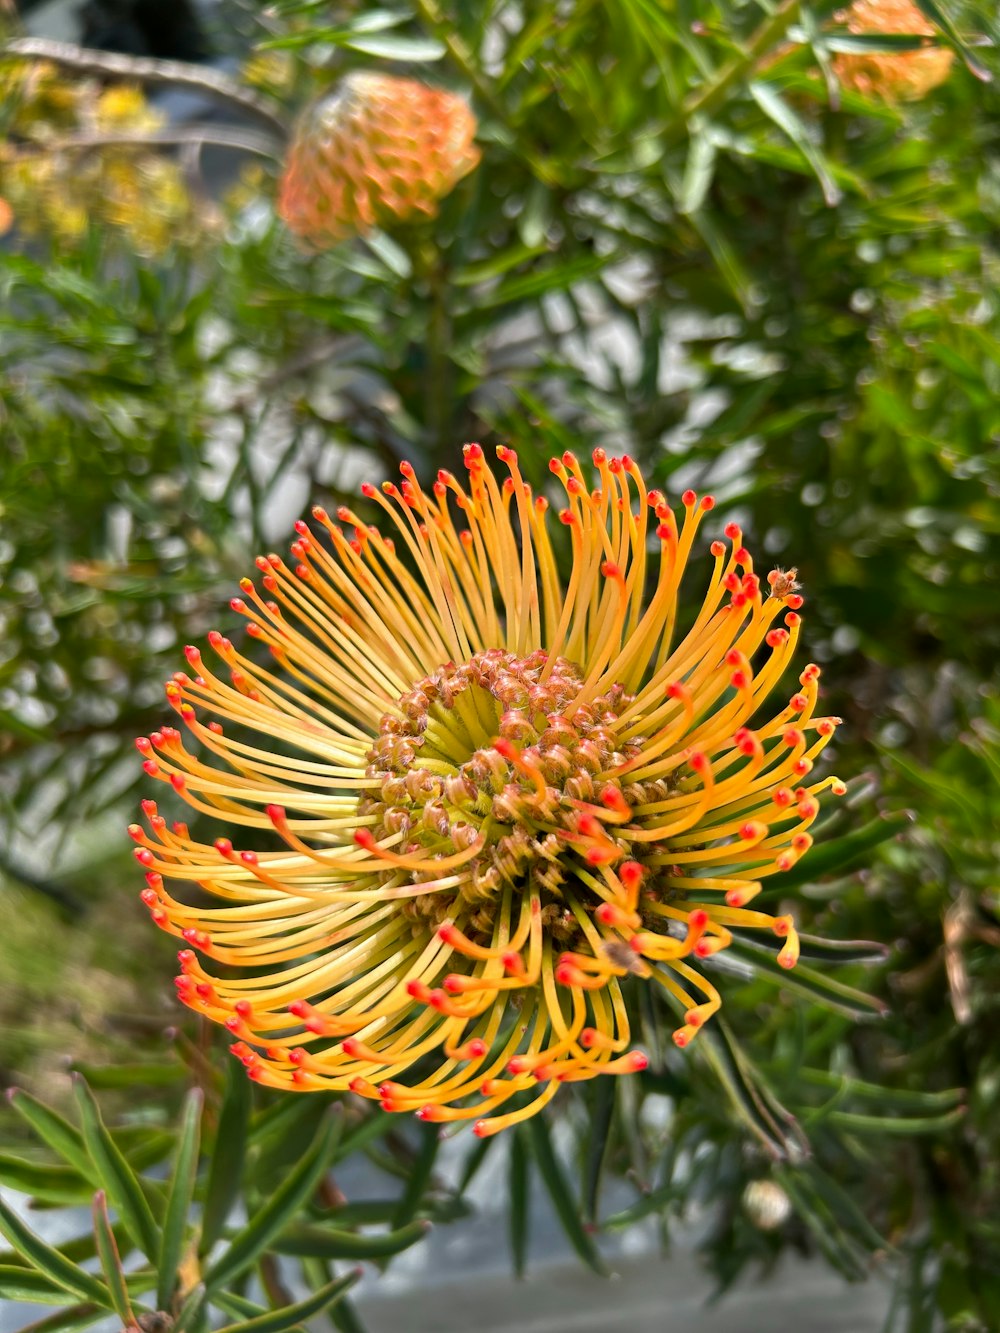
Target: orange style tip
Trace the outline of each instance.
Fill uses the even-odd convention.
[[[841,779],[833,779],[830,786],[831,792],[836,796],[842,796],[846,794],[847,790],[846,784]]]
[[[688,913],[688,923],[691,929],[698,930],[702,930],[707,926],[709,919],[708,913],[703,909],[697,908]]]
[[[594,866],[610,864],[621,854],[619,849],[611,844],[599,847],[593,847],[588,850],[585,858],[589,864]]]
[[[636,1073],[645,1071],[649,1066],[649,1058],[643,1051],[633,1051],[626,1057],[630,1071]]]
[[[747,896],[744,891],[736,890],[729,890],[725,896],[725,901],[728,906],[736,908],[742,907],[747,900]]]
[[[507,1064],[506,1068],[508,1073],[515,1076],[528,1072],[531,1067],[531,1059],[524,1057],[518,1057],[514,1056]]]
[[[672,1035],[673,1041],[677,1047],[683,1049],[689,1044],[690,1036],[681,1029],[677,1029]]]
[[[481,1119],[473,1124],[473,1134],[479,1138],[486,1138],[497,1132],[496,1128],[489,1120]]]
[[[777,956],[777,961],[779,965],[787,970],[793,969],[796,965],[797,959],[793,954],[785,954],[783,949]]]
[[[130,837],[136,841],[141,841],[144,836],[144,832],[140,825],[134,823],[127,825],[127,831]]]

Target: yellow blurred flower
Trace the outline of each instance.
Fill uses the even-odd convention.
[[[685,492],[680,524],[660,491],[648,491],[634,462],[595,451],[592,477],[568,453],[550,464],[562,503],[555,526],[573,555],[567,583],[558,574],[549,503],[525,484],[512,449],[497,450],[508,475],[497,479],[478,445],[465,446],[466,486],[444,471],[428,493],[405,463],[402,483],[361,487],[392,525],[390,538],[348,509],[312,511],[320,536],[300,522],[290,565],[275,554],[258,558],[259,583],[244,579],[232,610],[247,618],[250,644],[270,650],[272,671],[215,631],[211,666],[194,646],[165,691],[188,734],[169,726],[137,741],[147,774],[248,838],[203,843],[144,801],[148,827],[130,826],[148,882],[143,897],[157,925],[184,940],[178,994],[194,1011],[226,1026],[251,1077],[278,1089],[346,1089],[434,1122],[477,1118],[476,1133],[487,1136],[536,1112],[564,1083],[643,1070],[647,1057],[632,1047],[627,987],[654,984],[676,1000],[685,1018],[673,1038],[684,1047],[721,1006],[721,995],[699,964],[730,945],[734,929],[768,931],[780,940],[779,963],[793,968],[800,948],[792,917],[750,907],[765,879],[789,870],[809,849],[822,791],[844,792],[837,778],[813,779],[813,765],[840,721],[819,712],[819,667],[807,665],[788,704],[771,713],[764,705],[795,657],[802,601],[793,570],[760,577],[735,523],[711,544],[701,609],[682,632],[677,595],[712,498]]]
[[[178,164],[153,146],[98,145],[87,149],[66,143],[78,135],[150,135],[163,125],[163,117],[150,106],[140,88],[122,84],[103,89],[93,80],[64,81],[51,66],[21,64],[0,74],[0,92],[15,107],[9,126],[11,138],[0,144],[0,190],[24,235],[47,235],[59,244],[70,246],[82,240],[92,224],[104,225],[120,233],[140,254],[157,256],[176,244],[193,245],[205,232],[209,219],[192,198]]]

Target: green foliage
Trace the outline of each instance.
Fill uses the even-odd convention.
[[[127,1125],[109,1131],[86,1083],[75,1075],[79,1128],[20,1089],[10,1092],[10,1104],[47,1152],[43,1160],[24,1147],[0,1163],[0,1183],[55,1205],[91,1201],[93,1228],[53,1248],[16,1211],[0,1200],[0,1230],[11,1248],[0,1256],[0,1297],[63,1306],[82,1327],[113,1311],[130,1327],[137,1317],[160,1311],[172,1318],[172,1329],[208,1327],[214,1312],[240,1333],[276,1333],[341,1301],[361,1270],[336,1275],[332,1263],[382,1262],[421,1241],[433,1217],[448,1218],[459,1201],[431,1178],[426,1148],[414,1152],[398,1137],[391,1119],[377,1112],[362,1121],[356,1109],[331,1106],[328,1099],[304,1098],[249,1107],[244,1079],[224,1089],[195,1087],[156,1141],[157,1151],[140,1164],[128,1149]],[[395,1228],[371,1230],[398,1213],[402,1205],[370,1200],[345,1200],[333,1183],[332,1172],[361,1132],[373,1144],[390,1138],[403,1166],[421,1185],[404,1197],[407,1219]],[[225,1137],[236,1115],[248,1113],[246,1131],[234,1147]],[[209,1245],[204,1230],[210,1217],[223,1218]],[[245,1295],[255,1276],[268,1303]],[[288,1135],[294,1136],[296,1161],[287,1170]],[[95,1253],[101,1266],[96,1274],[80,1266]],[[312,1140],[300,1151],[303,1131],[313,1123]],[[223,1148],[228,1155],[228,1172],[216,1169]],[[293,1300],[291,1293],[304,1288],[308,1295]],[[224,1221],[234,1211],[246,1220]],[[274,1255],[283,1256],[280,1272]]]
[[[551,452],[629,451],[663,489],[708,488],[776,564],[795,565],[807,596],[807,641],[847,727],[838,735],[838,770],[870,773],[775,892],[795,893],[805,961],[789,976],[747,939],[729,952],[754,975],[727,990],[726,1018],[684,1053],[663,1047],[671,1019],[657,997],[639,997],[649,1072],[559,1101],[560,1113],[509,1135],[509,1233],[515,1270],[531,1269],[530,1202],[546,1195],[580,1259],[601,1268],[600,1236],[655,1215],[664,1232],[696,1204],[712,1208],[705,1255],[722,1285],[792,1248],[813,1248],[853,1279],[886,1254],[899,1278],[892,1331],[996,1329],[1000,1136],[995,1025],[1000,980],[997,583],[1000,572],[1000,150],[995,19],[975,5],[919,3],[957,55],[948,81],[916,103],[874,100],[836,85],[836,60],[855,52],[907,55],[912,37],[848,34],[827,3],[414,1],[387,10],[321,0],[228,6],[219,42],[251,60],[244,72],[283,119],[350,69],[408,72],[470,96],[484,159],[428,221],[305,256],[274,219],[272,178],[256,167],[223,204],[224,225],[153,260],[98,223],[75,246],[10,234],[0,248],[0,815],[4,884],[0,1062],[46,1096],[16,1092],[0,1158],[0,1183],[50,1206],[89,1205],[92,1228],[52,1248],[4,1204],[0,1296],[66,1307],[62,1328],[168,1310],[178,1331],[287,1329],[329,1307],[335,1327],[357,1329],[342,1264],[387,1262],[435,1221],[456,1220],[491,1140],[471,1150],[460,1188],[440,1186],[438,1139],[347,1099],[273,1098],[252,1087],[184,1027],[163,1055],[169,954],[119,920],[132,877],[104,831],[125,822],[139,774],[130,741],[162,716],[161,682],[222,614],[235,582],[312,501],[334,507],[408,457],[423,477],[455,464],[464,439],[514,444],[527,480],[541,485]],[[342,1200],[330,1171],[360,1153],[400,1181],[396,1198]],[[51,1075],[54,1048],[68,1043],[85,1071],[72,1102]],[[602,1208],[601,1181],[611,1172],[634,1183],[635,1199],[612,1215]],[[78,981],[66,980],[60,949],[81,960]]]

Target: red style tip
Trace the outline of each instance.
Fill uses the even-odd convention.
[[[355,844],[367,850],[371,850],[375,845],[375,840],[370,830],[362,828],[355,831],[353,838]]]
[[[683,506],[689,509],[694,507],[697,502],[697,495],[694,490],[688,489],[683,492],[681,499]]]

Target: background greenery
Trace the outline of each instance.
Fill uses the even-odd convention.
[[[910,38],[846,38],[829,4],[401,0],[389,10],[326,0],[226,1],[212,40],[270,112],[269,138],[254,159],[141,151],[52,148],[83,131],[107,84],[16,57],[0,62],[0,195],[15,204],[15,227],[0,252],[0,823],[0,1078],[24,1087],[0,1119],[0,1182],[51,1205],[93,1202],[94,1232],[47,1252],[5,1214],[0,1294],[59,1306],[47,1329],[81,1327],[105,1311],[168,1310],[175,1328],[281,1329],[327,1305],[337,1328],[358,1329],[343,1263],[384,1259],[420,1239],[427,1221],[457,1223],[486,1141],[453,1189],[435,1176],[436,1136],[348,1101],[328,1112],[324,1098],[273,1099],[234,1076],[216,1036],[193,1029],[171,1000],[172,949],[149,929],[123,834],[139,789],[132,737],[154,724],[181,645],[226,622],[229,593],[258,550],[283,542],[308,503],[330,504],[409,457],[423,476],[457,463],[462,441],[511,442],[536,483],[552,451],[628,450],[669,494],[708,486],[775,564],[796,565],[808,599],[807,644],[847,725],[838,735],[837,772],[863,776],[797,876],[797,909],[807,931],[847,944],[789,979],[759,955],[754,981],[727,988],[726,1020],[683,1055],[662,1045],[665,1015],[645,1013],[650,1072],[561,1097],[555,1116],[574,1152],[556,1155],[545,1120],[517,1129],[508,1157],[513,1266],[530,1264],[527,1197],[546,1190],[582,1259],[600,1268],[600,1235],[655,1213],[665,1232],[696,1203],[712,1209],[705,1256],[722,1283],[790,1248],[817,1249],[851,1278],[881,1267],[896,1284],[892,1330],[1000,1328],[1000,1075],[995,1038],[1000,980],[997,859],[1000,824],[1000,502],[1000,129],[996,17],[983,6],[920,3],[958,53],[948,82],[915,103],[866,98],[836,85],[832,62],[846,51],[916,49]],[[471,97],[484,159],[430,221],[306,256],[275,220],[272,200],[282,129],[303,102],[356,67],[417,75]],[[333,1183],[332,1166],[361,1151],[401,1180],[394,1200],[346,1199]],[[605,1172],[629,1179],[636,1201],[610,1216],[599,1198]],[[74,1108],[63,1053],[97,1091],[111,1134],[79,1077]],[[122,1280],[115,1249],[145,1255],[137,1274]],[[77,1267],[96,1251],[103,1279]]]

